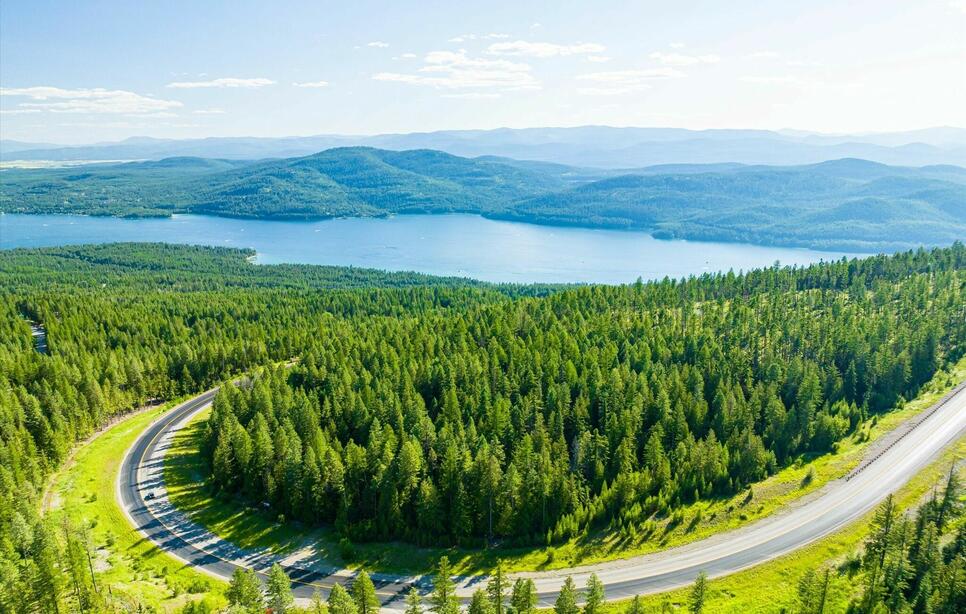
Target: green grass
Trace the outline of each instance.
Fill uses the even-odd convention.
[[[202,412],[176,436],[165,463],[165,479],[172,503],[217,535],[244,548],[269,549],[283,554],[308,547],[334,564],[383,572],[424,573],[432,569],[441,555],[447,555],[454,564],[455,574],[480,573],[492,569],[499,557],[510,571],[551,570],[645,554],[703,539],[720,532],[737,528],[767,516],[819,489],[830,481],[845,475],[860,462],[868,446],[904,421],[930,406],[954,385],[966,378],[966,361],[965,357],[949,370],[939,372],[918,397],[901,408],[869,421],[838,445],[838,452],[815,457],[802,457],[792,465],[753,486],[751,498],[747,490],[730,498],[699,502],[680,508],[681,521],[673,524],[670,518],[654,519],[657,529],[649,535],[632,535],[599,531],[555,546],[511,549],[423,548],[399,542],[354,544],[351,553],[344,553],[338,545],[338,536],[331,530],[305,527],[293,522],[279,523],[273,514],[245,507],[235,501],[212,498],[205,484],[207,470],[199,452],[206,413]],[[813,478],[805,480],[811,470]]]
[[[90,534],[95,550],[95,566],[100,590],[109,590],[117,601],[128,606],[128,611],[137,611],[138,606],[168,612],[174,611],[188,601],[201,599],[203,592],[214,606],[223,604],[224,584],[202,573],[187,567],[180,561],[164,553],[133,529],[116,501],[115,488],[117,473],[124,454],[135,439],[155,419],[173,405],[167,404],[130,417],[112,426],[76,452],[71,462],[56,474],[51,485],[53,506],[48,513],[57,518],[65,513],[75,525],[91,527]]]

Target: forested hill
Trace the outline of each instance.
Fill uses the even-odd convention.
[[[407,539],[418,543],[477,544],[492,536],[507,544],[536,544],[630,524],[646,532],[648,519],[694,499],[727,496],[803,456],[827,451],[877,413],[888,412],[966,348],[966,247],[953,247],[795,268],[779,268],[631,285],[560,288],[500,287],[397,274],[317,267],[265,267],[247,263],[243,251],[154,245],[123,245],[0,252],[0,583],[0,593],[47,605],[69,589],[46,576],[81,538],[37,518],[37,497],[47,476],[63,462],[71,446],[116,414],[150,400],[196,393],[242,372],[299,357],[297,366],[261,375],[251,389],[226,388],[217,402],[202,451],[211,462],[208,486],[225,497],[267,502],[280,513],[307,523],[331,525],[350,539]],[[35,351],[26,317],[45,326],[49,354]]]
[[[3,169],[0,173],[0,211],[135,216],[162,216],[180,212],[276,219],[313,219],[346,216],[382,216],[391,214],[464,212],[537,223],[648,230],[658,237],[732,241],[859,251],[888,251],[924,245],[945,245],[966,235],[966,170],[955,166],[897,167],[850,159],[793,167],[725,165],[675,165],[623,171],[603,171],[490,157],[464,158],[432,150],[393,151],[357,147],[333,149],[302,158],[249,162],[180,158],[151,162],[37,169]]]

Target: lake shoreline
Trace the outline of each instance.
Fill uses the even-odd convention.
[[[630,283],[638,279],[678,278],[718,271],[737,271],[771,266],[776,262],[801,265],[867,255],[859,252],[813,250],[805,247],[783,247],[740,243],[658,238],[644,230],[534,224],[462,213],[335,218],[315,221],[245,219],[179,213],[167,218],[129,218],[56,214],[6,214],[0,217],[0,249],[122,242],[157,242],[247,248],[255,250],[257,264],[314,264],[355,267],[393,271],[414,271],[431,275],[461,277],[496,283]]]
[[[381,220],[407,216],[442,216],[465,215],[480,217],[484,219],[555,228],[570,228],[645,233],[660,241],[677,241],[746,244],[764,247],[811,250],[822,252],[847,252],[868,256],[914,249],[920,246],[899,242],[879,242],[872,244],[861,242],[837,242],[822,244],[811,241],[783,241],[760,237],[745,241],[734,240],[725,235],[701,234],[693,231],[683,232],[644,225],[583,222],[488,212],[454,210],[450,211],[406,211],[374,215],[337,216],[311,215],[288,216],[284,215],[238,215],[173,211],[166,214],[136,213],[121,215],[81,213],[56,213],[8,212],[0,211],[0,215],[68,216],[90,218],[105,218],[129,220],[166,220],[184,216],[193,216],[235,220],[298,223],[308,224],[336,220],[359,219]]]

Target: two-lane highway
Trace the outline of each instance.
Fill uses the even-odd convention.
[[[580,587],[591,573],[599,575],[611,600],[687,586],[702,571],[711,577],[722,576],[774,559],[815,541],[862,517],[926,466],[945,447],[966,434],[966,382],[922,415],[900,439],[871,456],[859,472],[825,486],[817,497],[742,528],[658,553],[603,563],[553,571],[516,574],[534,579],[541,606],[551,606],[566,576],[571,575]],[[308,597],[318,590],[325,596],[334,582],[351,582],[352,573],[327,564],[310,548],[282,557],[271,552],[244,550],[219,538],[170,505],[163,482],[163,461],[173,435],[194,415],[209,405],[215,393],[214,389],[176,407],[157,420],[133,443],[122,464],[117,486],[119,501],[134,525],[143,535],[177,558],[214,576],[227,580],[238,567],[249,567],[262,574],[276,561],[284,566],[292,578],[297,597]],[[411,585],[427,588],[426,578],[374,574],[373,578],[386,609],[402,609],[401,593]],[[485,578],[474,577],[459,579],[458,592],[465,600]]]

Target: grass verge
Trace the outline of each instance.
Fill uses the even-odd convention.
[[[938,372],[918,397],[890,413],[878,416],[858,428],[855,434],[840,442],[836,452],[819,456],[801,456],[795,463],[753,486],[750,498],[747,490],[730,498],[702,501],[679,509],[679,523],[667,518],[654,518],[657,529],[649,535],[599,531],[555,546],[512,549],[423,548],[399,542],[354,544],[349,549],[339,547],[335,533],[327,529],[311,529],[293,522],[279,523],[272,514],[211,497],[205,484],[207,470],[199,452],[207,412],[202,412],[176,435],[165,463],[165,479],[172,503],[217,535],[244,548],[269,549],[282,554],[305,548],[335,564],[381,572],[424,573],[432,569],[441,555],[447,555],[453,563],[455,573],[470,574],[491,570],[499,557],[510,571],[549,570],[646,554],[703,539],[720,532],[735,529],[769,515],[790,504],[796,504],[831,481],[845,475],[861,461],[869,446],[907,419],[929,407],[957,383],[966,379],[966,357],[947,370]]]
[[[47,513],[58,519],[65,514],[75,526],[87,526],[95,552],[94,564],[100,589],[111,594],[115,601],[129,606],[129,611],[157,611],[172,612],[190,600],[207,599],[214,607],[223,604],[224,584],[185,565],[180,561],[164,553],[133,529],[116,500],[115,484],[118,470],[124,454],[136,438],[154,420],[174,404],[169,403],[132,416],[111,426],[87,444],[77,449],[71,462],[56,474],[50,487],[56,502]]]

